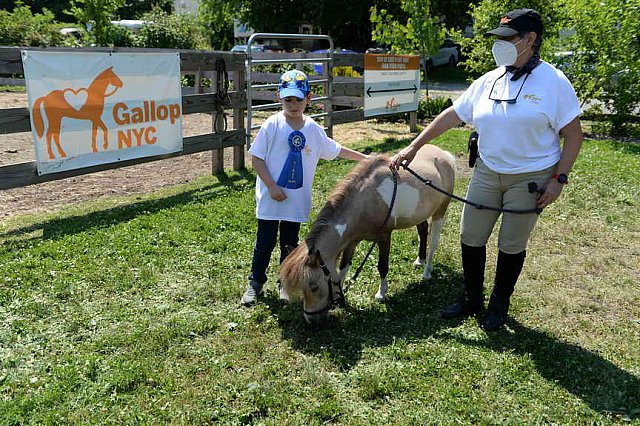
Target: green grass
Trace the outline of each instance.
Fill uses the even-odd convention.
[[[473,318],[463,321],[440,320],[438,312],[459,293],[461,280],[458,225],[462,205],[453,202],[435,261],[434,279],[421,284],[419,271],[410,266],[418,248],[415,232],[407,230],[393,234],[389,297],[383,305],[372,300],[379,280],[372,259],[347,295],[349,307],[335,311],[331,329],[316,332],[305,326],[299,302],[281,308],[275,289],[275,254],[264,302],[248,310],[238,305],[249,270],[255,230],[254,205],[254,175],[250,172],[208,177],[139,199],[120,199],[80,205],[56,214],[23,217],[0,224],[0,425],[29,424],[399,424],[640,424],[640,217],[640,146],[604,141],[587,141],[562,198],[543,213],[533,235],[523,273],[516,289],[507,329],[490,334],[481,331]],[[318,210],[334,185],[353,165],[345,160],[321,164],[315,186],[314,212]],[[467,132],[455,130],[438,139],[436,144],[455,152],[464,152]],[[409,141],[362,141],[355,148],[382,151],[398,149]],[[494,236],[490,243],[487,279],[492,280],[496,252]],[[455,193],[464,194],[468,180],[458,179]],[[358,263],[364,254],[364,245],[355,257]]]
[[[22,92],[26,92],[26,87],[24,86],[14,86],[0,85],[0,92],[17,92],[15,93]]]

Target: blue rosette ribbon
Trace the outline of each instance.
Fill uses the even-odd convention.
[[[306,139],[303,133],[299,131],[293,131],[288,138],[288,144],[290,148],[289,153],[279,177],[277,181],[277,185],[284,188],[292,189],[296,189],[303,186],[303,169],[301,152],[304,148],[306,143]]]

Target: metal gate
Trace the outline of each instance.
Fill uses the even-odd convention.
[[[331,114],[332,110],[332,83],[334,43],[331,37],[327,35],[313,35],[270,33],[255,33],[249,39],[247,45],[246,73],[247,123],[246,129],[247,133],[247,147],[251,142],[251,132],[261,126],[253,124],[253,111],[276,109],[280,107],[280,103],[273,103],[253,106],[253,91],[259,89],[269,89],[278,87],[278,83],[254,84],[253,67],[257,65],[289,63],[293,64],[314,63],[323,63],[323,72],[320,78],[313,78],[317,76],[309,76],[310,85],[317,85],[322,84],[324,89],[324,95],[312,98],[312,102],[323,102],[325,112],[309,115],[312,119],[324,117],[324,127],[330,137],[332,136]],[[325,57],[320,57],[317,53],[313,57],[303,58],[291,58],[281,57],[270,59],[256,59],[252,47],[256,41],[265,39],[312,40],[324,40],[330,44]]]

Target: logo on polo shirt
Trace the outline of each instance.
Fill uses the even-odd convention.
[[[537,104],[544,99],[538,97],[533,94],[526,94],[525,96],[524,94],[524,99]]]

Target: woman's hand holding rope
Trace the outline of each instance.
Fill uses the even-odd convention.
[[[390,160],[390,166],[398,170],[401,166],[405,169],[413,160],[416,154],[419,149],[412,143],[393,156]]]

